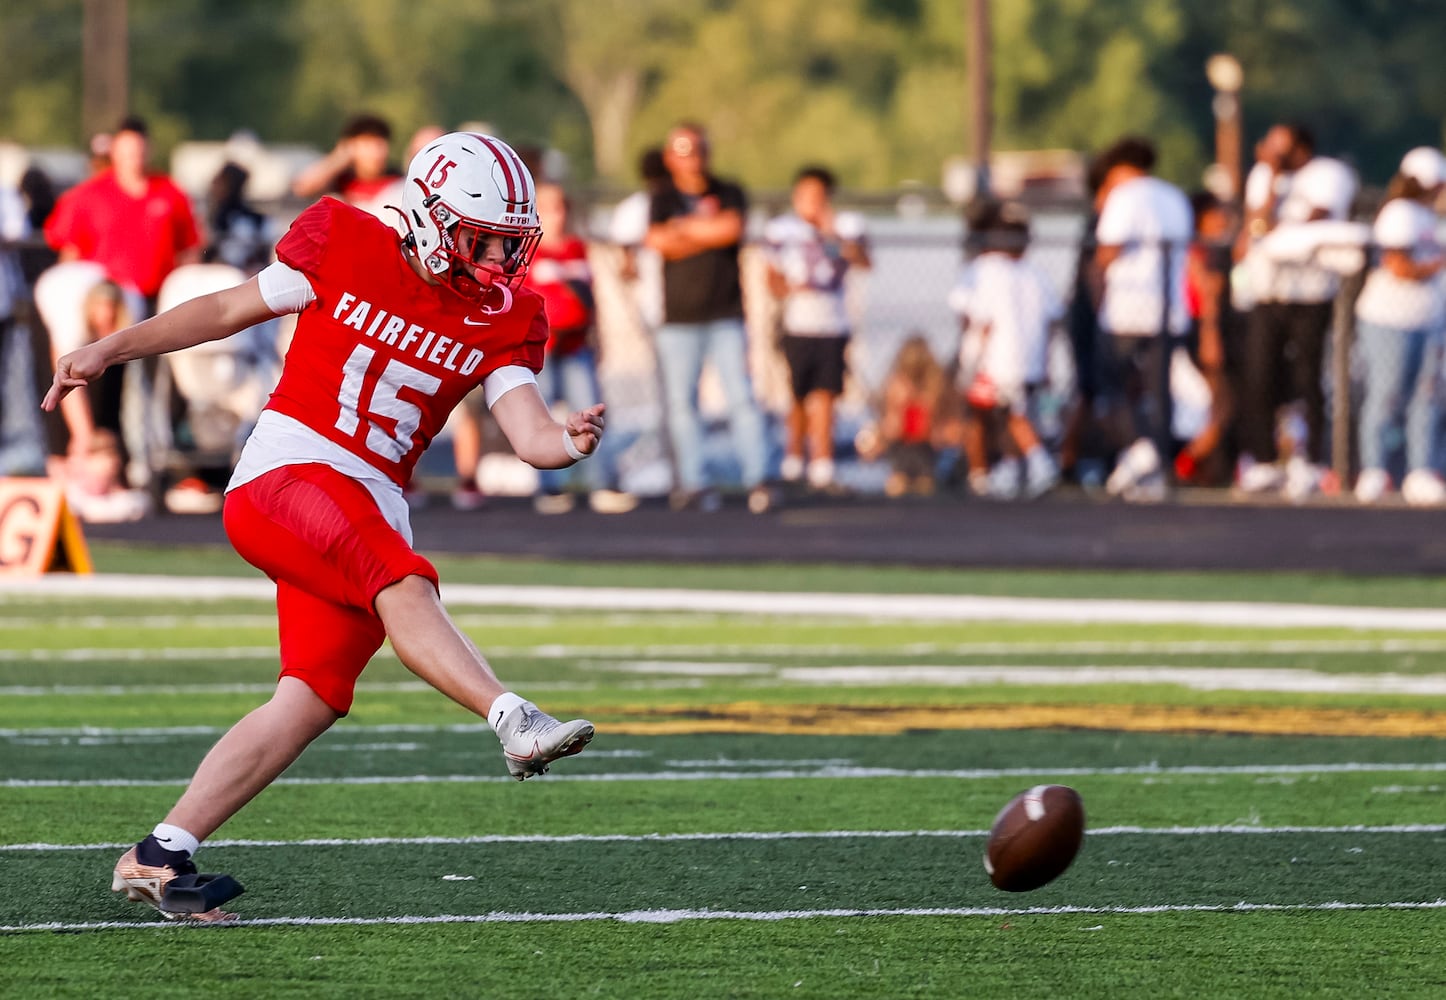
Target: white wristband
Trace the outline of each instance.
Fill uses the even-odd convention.
[[[587,458],[590,453],[584,453],[577,448],[573,441],[572,436],[564,426],[563,431],[563,441],[564,447],[568,455],[576,462]]]

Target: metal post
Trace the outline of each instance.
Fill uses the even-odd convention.
[[[1342,279],[1333,304],[1330,358],[1329,362],[1331,397],[1331,468],[1343,490],[1350,481],[1354,454],[1353,408],[1350,361],[1355,331],[1354,311],[1356,301],[1363,287],[1366,270],[1364,263],[1360,270]]]
[[[976,171],[975,199],[987,198],[990,194],[989,162],[991,153],[992,129],[992,75],[989,0],[969,0],[968,59],[968,79],[971,103],[971,149]]]
[[[87,140],[96,134],[112,129],[128,110],[128,35],[127,0],[84,0],[82,36],[82,67],[83,77],[82,126]]]

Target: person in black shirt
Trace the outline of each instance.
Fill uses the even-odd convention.
[[[703,448],[704,432],[698,405],[698,382],[705,359],[714,365],[727,398],[730,428],[751,510],[759,513],[773,505],[773,495],[764,484],[768,454],[764,416],[755,398],[749,373],[739,261],[747,202],[740,186],[716,177],[709,171],[707,133],[696,124],[679,124],[669,134],[663,158],[673,184],[653,196],[646,244],[664,259],[664,320],[656,341],[676,473],[674,506],[715,510],[719,502],[706,477]]]

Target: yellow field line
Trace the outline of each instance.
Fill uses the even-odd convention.
[[[892,706],[807,704],[784,705],[743,702],[706,706],[690,705],[619,707],[593,712],[593,717],[610,732],[629,736],[719,733],[807,734],[819,735],[895,734],[916,729],[984,729],[1071,728],[1147,732],[1182,732],[1399,737],[1446,737],[1446,712],[1409,710],[1312,708],[1307,707],[1080,705]]]

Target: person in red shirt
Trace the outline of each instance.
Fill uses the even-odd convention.
[[[543,182],[537,191],[538,212],[544,233],[526,283],[543,298],[551,332],[546,352],[547,362],[540,376],[540,391],[548,404],[561,403],[569,407],[585,407],[601,399],[595,343],[596,312],[592,276],[585,242],[569,228],[570,205],[562,186]],[[616,464],[606,445],[588,466],[589,504],[597,513],[625,513],[637,507],[637,497],[618,489]],[[546,469],[539,477],[540,491],[533,501],[538,513],[557,514],[572,510],[576,496],[567,490],[570,473]]]
[[[347,121],[333,150],[301,171],[293,181],[292,194],[303,199],[330,194],[390,223],[393,214],[386,207],[402,174],[391,165],[391,127],[384,118],[364,112]]]
[[[510,146],[486,134],[450,133],[424,147],[411,162],[401,200],[408,236],[337,199],[323,198],[302,213],[276,247],[278,260],[245,284],[193,300],[60,358],[45,409],[117,363],[220,339],[279,314],[298,313],[297,329],[277,388],[244,449],[228,488],[223,520],[236,550],[276,582],[282,669],[273,698],[237,723],[212,749],[163,823],[119,860],[112,887],[173,917],[212,921],[230,917],[217,908],[179,914],[180,897],[166,898],[170,881],[197,872],[191,857],[202,841],[279,775],[316,738],[350,710],[356,678],[387,636],[404,665],[444,694],[490,721],[501,742],[507,769],[519,781],[547,771],[550,761],[582,751],[595,732],[587,720],[559,721],[505,688],[472,642],[458,630],[439,601],[437,570],[413,549],[403,488],[417,460],[459,400],[478,384],[517,456],[539,468],[563,468],[595,451],[603,433],[604,407],[599,403],[555,422],[535,385],[549,331],[540,296],[521,286],[540,236],[532,177]]]
[[[144,297],[151,311],[162,282],[178,264],[199,260],[200,237],[188,197],[168,177],[147,171],[148,128],[142,119],[129,116],[117,128],[110,145],[111,166],[62,194],[44,228],[46,240],[63,261],[78,259],[93,260],[104,266],[110,279]]]

